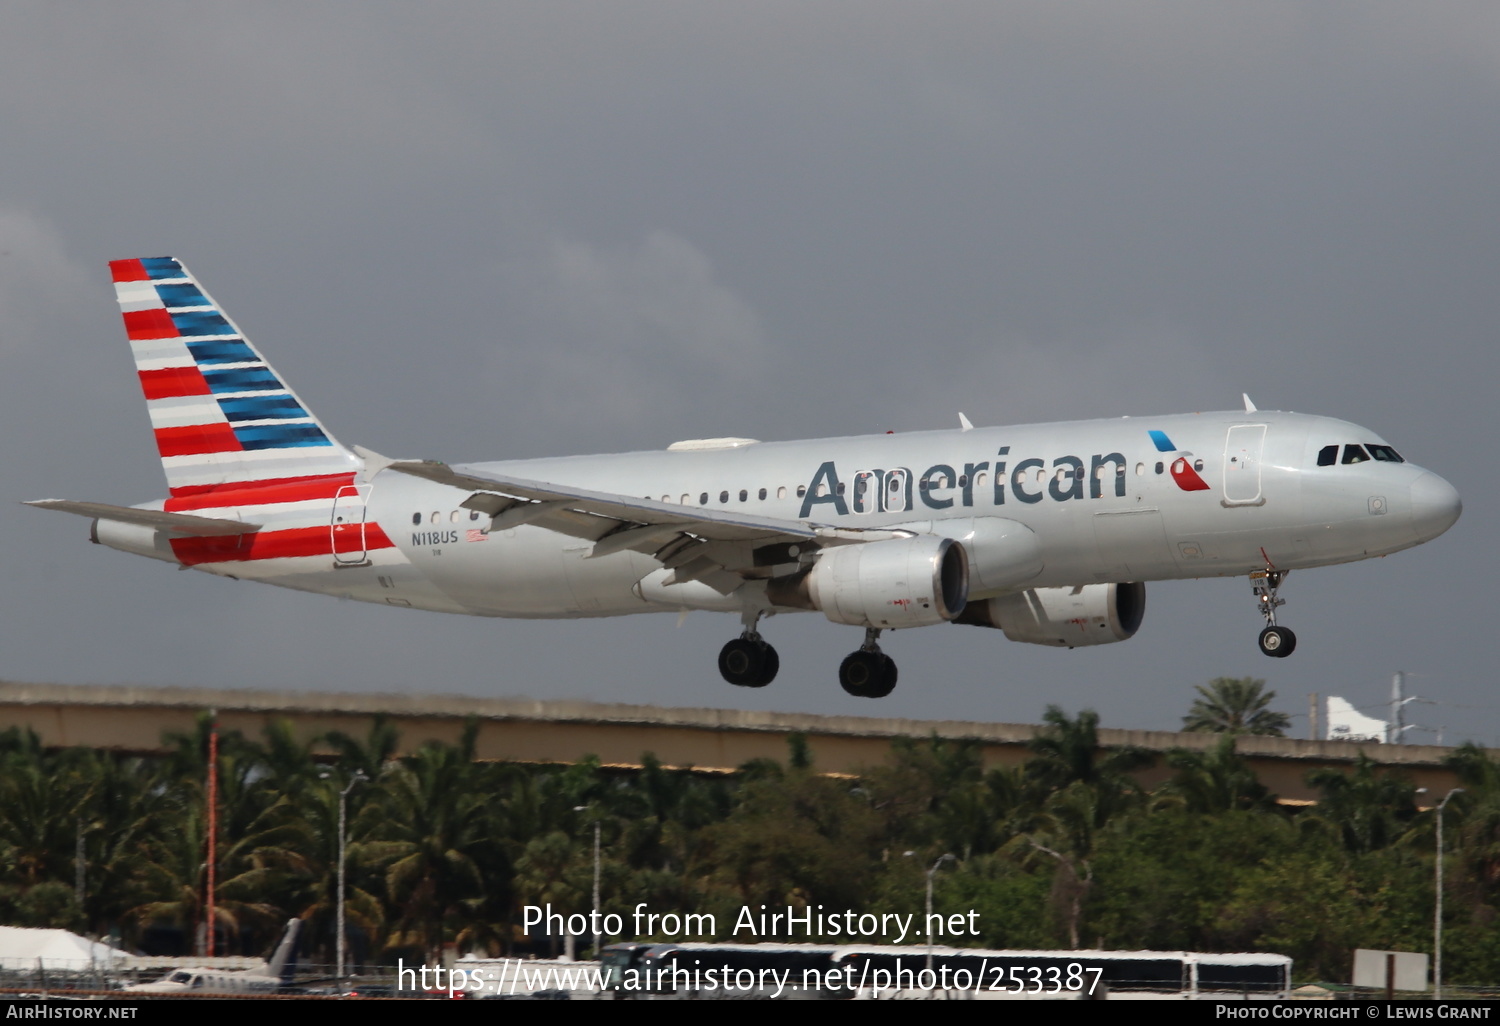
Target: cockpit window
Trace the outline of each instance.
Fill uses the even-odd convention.
[[[1369,461],[1370,457],[1361,445],[1347,444],[1344,448],[1342,463],[1346,465],[1353,464],[1357,464]]]
[[[1387,445],[1368,444],[1367,448],[1375,461],[1403,463],[1404,459],[1391,447]]]
[[[1325,446],[1318,452],[1317,463],[1318,466],[1329,466],[1336,465],[1339,448],[1337,444]]]

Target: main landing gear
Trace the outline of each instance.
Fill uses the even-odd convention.
[[[720,673],[727,682],[736,686],[757,688],[766,686],[776,677],[779,669],[779,657],[776,651],[756,630],[760,614],[748,612],[743,616],[744,630],[741,635],[725,644],[720,653],[718,663]],[[880,698],[889,695],[897,684],[898,672],[894,661],[882,652],[877,643],[881,630],[867,627],[863,646],[844,659],[839,670],[839,683],[849,695],[866,698]]]
[[[1278,597],[1279,588],[1287,572],[1268,568],[1251,574],[1253,589],[1261,612],[1266,622],[1266,626],[1259,635],[1259,647],[1266,656],[1282,658],[1291,655],[1296,646],[1296,635],[1289,629],[1276,624],[1276,609],[1285,604],[1285,600]]]
[[[864,645],[844,659],[839,670],[840,685],[849,694],[857,697],[880,698],[889,695],[896,685],[898,676],[897,667],[893,660],[882,652],[877,642],[881,630],[867,627]]]
[[[741,636],[728,642],[721,651],[718,661],[719,670],[724,679],[732,685],[757,688],[766,686],[775,678],[779,670],[779,657],[775,649],[763,639],[756,629],[759,617],[759,612],[746,614],[744,618],[745,628]]]

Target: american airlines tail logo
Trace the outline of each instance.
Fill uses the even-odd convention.
[[[1153,429],[1147,431],[1158,451],[1164,453],[1178,453],[1177,457],[1170,465],[1170,475],[1179,488],[1185,491],[1209,490],[1210,486],[1200,475],[1194,465],[1193,453],[1180,451],[1163,431]]]

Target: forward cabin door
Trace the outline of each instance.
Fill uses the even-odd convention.
[[[1265,502],[1261,487],[1261,474],[1262,456],[1267,426],[1263,424],[1232,425],[1228,430],[1225,443],[1223,501],[1225,506],[1248,505],[1261,505]]]

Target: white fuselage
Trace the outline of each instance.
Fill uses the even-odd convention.
[[[1032,578],[990,590],[975,581],[970,599],[1024,589],[1244,574],[1268,568],[1286,570],[1348,562],[1409,548],[1442,533],[1458,516],[1458,495],[1446,481],[1414,464],[1384,459],[1342,463],[1343,446],[1386,447],[1378,435],[1345,421],[1291,413],[1231,412],[746,444],[733,447],[569,457],[476,465],[476,469],[691,507],[858,528],[900,528],[960,539],[978,518],[1023,524],[1040,542],[1040,567]],[[694,583],[651,587],[662,566],[648,554],[628,550],[590,558],[593,542],[528,525],[487,533],[489,516],[460,506],[472,492],[385,471],[360,488],[370,544],[357,553],[198,564],[208,571],[390,605],[486,616],[546,618],[600,616],[691,608],[735,610],[740,602]],[[340,512],[325,501],[275,515],[311,525],[338,520]],[[1318,465],[1330,445],[1338,448],[1332,465]]]

